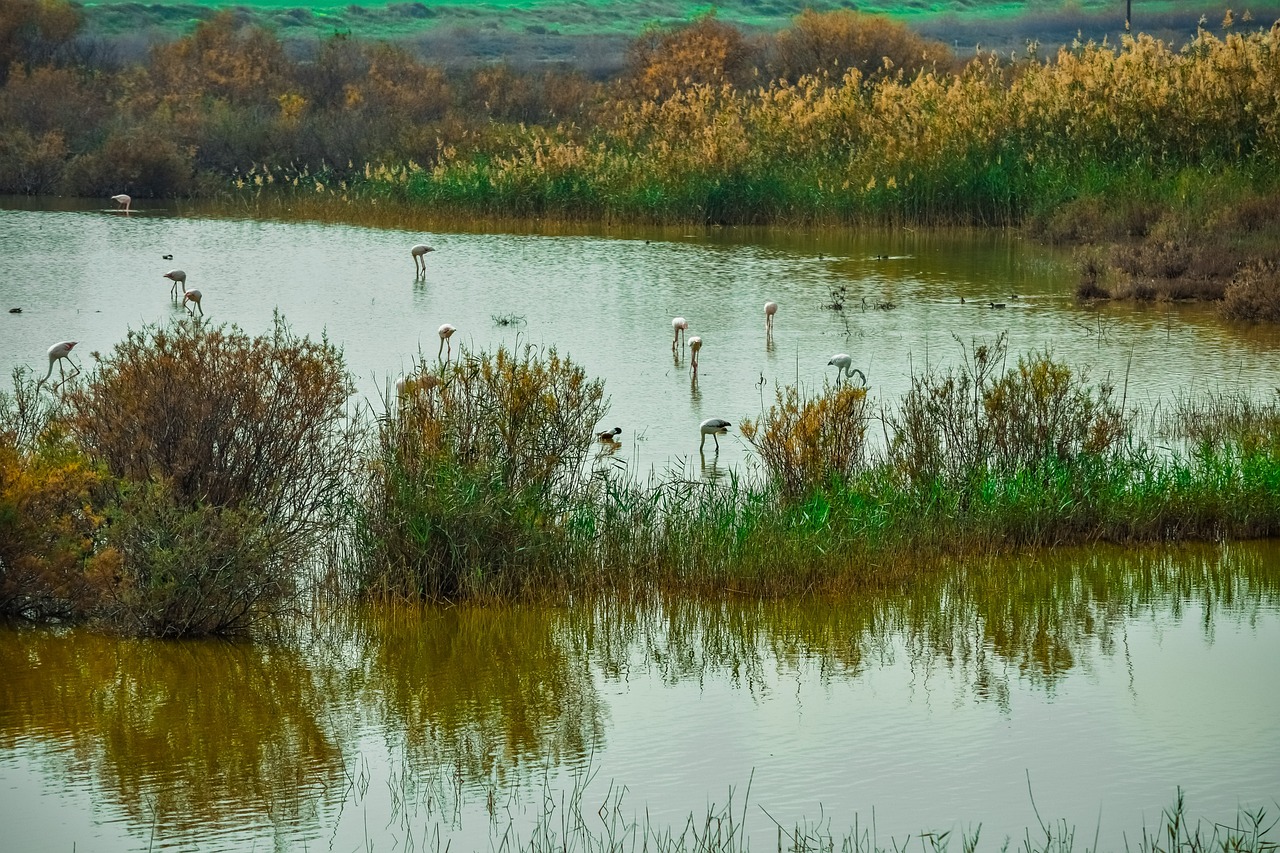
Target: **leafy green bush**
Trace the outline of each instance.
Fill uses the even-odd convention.
[[[528,345],[518,355],[501,347],[495,354],[461,355],[458,361],[434,368],[424,361],[402,389],[400,398],[380,426],[377,451],[362,504],[355,549],[359,566],[358,586],[368,594],[446,599],[499,591],[518,591],[533,582],[533,572],[555,569],[564,541],[562,526],[574,503],[584,499],[585,461],[595,427],[607,410],[602,381],[587,379],[584,371],[552,348],[543,353]]]

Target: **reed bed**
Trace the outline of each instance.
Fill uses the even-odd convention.
[[[1190,204],[1184,184],[1198,179],[1231,184],[1273,186],[1279,146],[1280,27],[1217,36],[1205,29],[1180,50],[1141,33],[1118,44],[1076,44],[1044,62],[1032,58],[1010,65],[992,56],[973,61],[958,73],[938,68],[868,76],[853,68],[837,77],[808,75],[745,89],[726,83],[693,83],[652,99],[620,98],[604,101],[595,125],[521,126],[507,130],[501,144],[445,145],[431,163],[369,164],[338,181],[286,173],[265,183],[333,196],[404,199],[437,209],[569,218],[742,223],[885,221],[1012,225],[1082,197],[1133,196]]]

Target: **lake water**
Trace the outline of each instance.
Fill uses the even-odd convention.
[[[1242,808],[1275,811],[1280,783],[1280,553],[1274,543],[1133,553],[1103,549],[939,572],[892,596],[845,602],[584,602],[572,607],[459,608],[325,618],[280,645],[122,640],[81,631],[0,629],[0,810],[7,850],[458,850],[521,849],[559,837],[568,849],[592,849],[578,835],[614,841],[610,849],[640,849],[646,835],[679,834],[692,818],[700,836],[710,815],[725,836],[730,808],[739,843],[731,849],[775,849],[782,830],[899,848],[926,831],[979,836],[979,850],[1044,842],[1037,812],[1055,834],[1074,830],[1080,849],[1134,850],[1143,831],[1158,832],[1181,788],[1190,820],[1235,822]]]
[[[797,383],[810,390],[834,379],[829,357],[845,351],[866,375],[873,398],[894,406],[917,371],[958,361],[963,343],[1008,333],[1010,357],[1048,348],[1061,360],[1127,388],[1126,399],[1151,411],[1175,394],[1214,391],[1273,394],[1280,331],[1225,323],[1204,306],[1079,305],[1074,297],[1076,274],[1068,260],[1004,232],[750,232],[734,229],[642,231],[611,235],[423,233],[343,225],[182,216],[155,209],[128,216],[70,201],[51,211],[47,203],[10,199],[0,206],[0,371],[25,363],[44,375],[47,347],[61,340],[75,339],[81,365],[122,339],[127,330],[181,316],[163,272],[184,268],[210,322],[234,322],[253,334],[268,330],[277,309],[300,332],[327,335],[341,345],[364,394],[374,398],[423,353],[434,359],[439,347],[438,327],[447,321],[459,329],[450,343],[487,351],[519,341],[558,348],[604,381],[613,405],[601,429],[622,426],[622,446],[613,456],[639,476],[670,470],[697,477],[701,470],[698,423],[709,416],[740,422],[770,404],[775,384]],[[672,316],[685,316],[703,343],[696,380],[683,350],[672,353]],[[750,456],[735,430],[705,461],[719,470],[738,465]],[[433,246],[425,279],[416,279],[409,248],[420,241]],[[765,336],[764,301],[780,303],[771,340]],[[837,288],[845,288],[845,311],[824,308]],[[504,327],[494,319],[515,316],[523,320]]]
[[[980,828],[980,850],[1045,844],[1041,822],[1084,847],[1132,848],[1184,791],[1190,817],[1234,822],[1242,809],[1280,810],[1280,552],[1268,543],[1131,552],[1102,548],[944,569],[893,595],[841,602],[603,601],[536,607],[323,615],[280,644],[119,640],[79,630],[0,629],[0,850],[589,849],[651,849],[686,830],[771,850],[800,827],[803,845],[903,846],[922,831],[949,832],[952,849]],[[962,342],[1008,333],[1011,356],[1044,348],[1095,377],[1127,382],[1127,400],[1150,409],[1182,392],[1274,393],[1277,331],[1223,323],[1205,306],[1077,305],[1070,261],[1005,233],[912,232],[757,233],[725,229],[583,234],[424,233],[347,225],[258,221],[146,211],[125,218],[95,203],[0,202],[0,312],[0,366],[29,365],[43,376],[49,344],[76,338],[82,366],[137,327],[181,316],[162,273],[185,268],[210,320],[265,332],[278,309],[297,330],[341,343],[363,394],[372,398],[423,353],[434,358],[441,322],[459,327],[453,346],[556,345],[605,382],[624,443],[616,456],[634,470],[710,475],[751,458],[736,435],[699,459],[697,422],[757,415],[777,382],[821,387],[832,353],[849,352],[877,398],[891,405],[924,366],[955,363]],[[684,353],[672,354],[670,317],[679,313],[705,342],[696,382]],[[429,242],[426,279],[415,279],[409,246]],[[773,339],[766,338],[762,304],[780,302]],[[843,286],[845,311],[822,307]]]

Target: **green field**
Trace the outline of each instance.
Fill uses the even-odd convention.
[[[685,22],[713,10],[717,17],[753,33],[783,29],[805,8],[823,10],[854,7],[866,13],[884,14],[962,51],[979,46],[1004,50],[1022,50],[1030,40],[1052,47],[1077,37],[1114,40],[1124,28],[1125,3],[1066,0],[1017,2],[972,0],[908,0],[898,3],[881,0],[857,5],[826,0],[734,0],[719,4],[670,0],[514,0],[415,2],[360,5],[335,2],[301,3],[290,0],[247,0],[234,4],[222,2],[148,4],[126,0],[102,0],[84,5],[88,34],[117,43],[125,56],[138,53],[145,45],[183,35],[216,10],[235,6],[245,18],[272,28],[285,41],[310,41],[343,32],[361,38],[398,40],[414,44],[419,53],[453,64],[502,59],[519,63],[556,61],[606,69],[617,65],[628,41],[649,26]],[[1141,2],[1132,3],[1133,28],[1176,42],[1191,37],[1201,16],[1216,24],[1228,6],[1208,0]],[[1254,19],[1266,24],[1280,16],[1280,4],[1251,8]]]

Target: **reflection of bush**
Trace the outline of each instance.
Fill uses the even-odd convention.
[[[0,709],[0,740],[9,743],[32,732],[47,733],[68,746],[66,772],[89,772],[105,798],[130,817],[131,824],[206,843],[211,829],[244,827],[247,814],[259,821],[293,826],[340,800],[344,768],[340,727],[334,726],[332,697],[319,691],[307,662],[294,650],[215,643],[167,643],[118,639],[89,633],[9,632],[0,646]]]
[[[368,683],[389,726],[403,733],[409,761],[424,769],[448,768],[461,773],[467,785],[508,778],[522,768],[535,769],[546,764],[572,763],[590,754],[603,739],[605,714],[580,637],[575,636],[560,611],[540,607],[502,608],[453,607],[441,610],[376,616],[363,623],[370,664]]]

